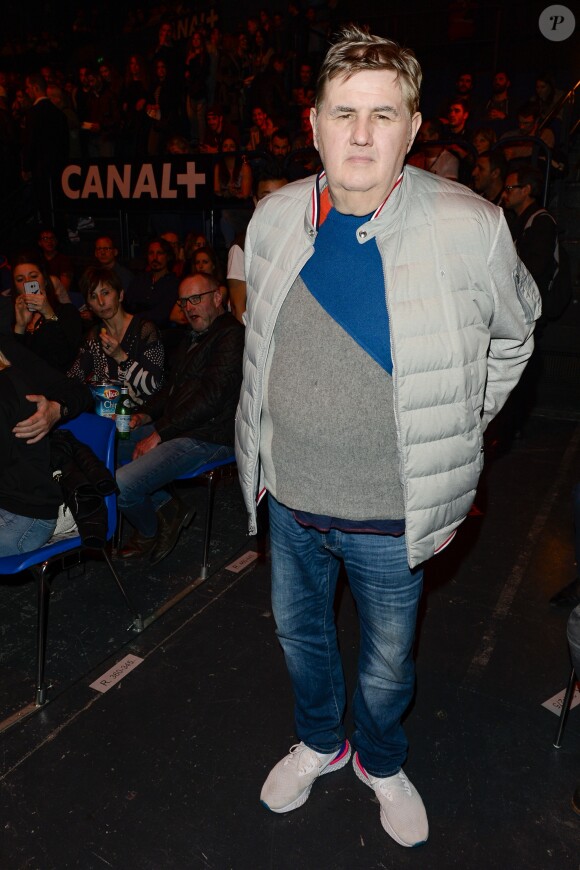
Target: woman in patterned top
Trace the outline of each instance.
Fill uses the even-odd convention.
[[[126,312],[122,306],[123,288],[116,274],[110,270],[99,267],[88,267],[80,281],[89,308],[99,320],[86,336],[76,360],[67,374],[82,381],[97,382],[117,380],[125,383],[134,402],[140,404],[159,389],[163,382],[164,366],[164,349],[158,330],[154,324]]]

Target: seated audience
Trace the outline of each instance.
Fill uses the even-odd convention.
[[[129,313],[143,315],[161,329],[166,328],[169,324],[169,317],[177,298],[178,278],[172,271],[175,260],[174,252],[170,243],[162,238],[158,237],[151,240],[147,247],[147,268],[135,276],[125,293],[124,306]]]
[[[479,127],[474,130],[471,139],[471,143],[474,147],[477,153],[480,154],[485,151],[489,151],[495,144],[497,140],[496,132],[490,127]]]
[[[500,149],[479,153],[472,173],[474,190],[483,197],[496,205],[501,205],[507,168],[507,164]]]
[[[113,271],[97,267],[88,267],[81,280],[87,304],[97,321],[85,338],[75,361],[68,372],[69,376],[87,382],[122,381],[128,388],[129,394],[136,404],[140,404],[159,389],[163,381],[164,365],[164,350],[158,330],[153,323],[130,314],[124,310],[122,303],[124,291],[119,279]]]
[[[131,440],[122,444],[132,461],[118,468],[117,481],[120,492],[117,504],[136,532],[119,554],[125,559],[149,555],[154,565],[172,552],[182,529],[192,520],[192,514],[179,499],[170,497],[164,488],[176,478],[213,460],[234,454],[234,419],[241,385],[244,330],[235,318],[224,310],[218,281],[211,275],[197,274],[183,279],[179,287],[179,300],[188,320],[190,334],[184,338],[167,382],[162,389],[149,399],[131,421]]]
[[[483,121],[506,121],[510,115],[509,94],[509,90],[511,83],[509,77],[505,71],[499,70],[494,74],[492,82],[492,93],[490,99],[486,102],[483,117]]]
[[[244,263],[244,255],[245,233],[241,233],[236,239],[228,251],[227,270],[227,282],[230,311],[239,321],[243,323],[243,315],[246,309],[246,285]],[[254,187],[254,205],[256,205],[269,194],[288,184],[288,179],[280,170],[277,164],[263,166],[260,175],[256,176]]]
[[[60,302],[55,294],[54,286],[43,257],[37,253],[24,251],[18,254],[12,259],[12,279],[15,296],[14,303],[15,317],[14,332],[25,345],[50,365],[62,371],[66,371],[76,356],[82,337],[82,319],[76,307],[70,302]]]
[[[553,217],[541,204],[543,179],[541,173],[530,167],[523,166],[508,172],[505,182],[503,201],[504,208],[514,213],[517,219],[511,228],[518,255],[533,277],[543,297],[553,277],[556,265],[554,254],[558,237],[557,225]]]
[[[13,366],[0,349],[0,557],[26,553],[44,545],[53,535],[62,498],[59,483],[53,479],[50,463],[50,444],[46,436],[33,443],[16,439],[12,431],[15,426],[32,415],[36,406],[26,397],[37,392],[33,383],[17,366]]]
[[[459,159],[437,142],[443,134],[441,122],[435,118],[423,120],[417,136],[418,148],[409,158],[407,163],[442,177],[457,181],[459,169]]]
[[[61,490],[52,477],[47,434],[56,423],[93,407],[90,391],[85,386],[75,384],[20,345],[10,333],[11,306],[9,299],[0,298],[0,556],[8,556],[31,551],[45,544],[54,532],[59,506],[62,501]]]
[[[58,279],[58,283],[53,280],[53,285],[61,301],[72,301],[66,295],[71,291],[74,277],[74,268],[72,258],[58,251],[58,241],[55,231],[50,227],[41,227],[37,237],[38,245],[47,264],[50,277]]]
[[[108,269],[114,272],[119,280],[123,289],[127,290],[134,276],[132,272],[118,261],[119,251],[113,239],[109,236],[99,236],[95,242],[94,255],[98,265],[105,269]]]

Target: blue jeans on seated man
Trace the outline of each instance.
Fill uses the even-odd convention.
[[[366,770],[375,777],[387,777],[397,773],[405,761],[408,743],[400,721],[412,699],[415,681],[413,650],[418,605],[422,589],[422,567],[411,570],[408,566],[404,535],[399,536],[347,533],[332,529],[327,533],[300,526],[290,510],[269,496],[273,609],[278,637],[284,652],[294,691],[297,738],[317,752],[332,753],[339,749],[345,738],[344,717],[346,702],[345,682],[338,645],[333,607],[340,564],[344,562],[352,594],[356,603],[360,627],[358,678],[353,700],[355,730],[352,741]]]
[[[137,531],[144,537],[153,537],[157,531],[157,511],[172,498],[163,487],[184,474],[191,473],[207,463],[233,455],[234,447],[211,443],[188,437],[175,438],[161,443],[144,455],[133,461],[131,457],[136,443],[155,431],[151,423],[131,431],[130,439],[119,441],[117,458],[118,464],[116,479],[120,491],[117,502],[119,508]]]
[[[15,514],[0,508],[0,557],[16,555],[30,552],[44,545],[53,535],[56,525],[57,519],[37,519]]]

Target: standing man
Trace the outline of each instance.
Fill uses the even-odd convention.
[[[311,121],[323,168],[320,174],[285,186],[258,206],[246,233],[245,255],[248,296],[244,380],[236,421],[237,457],[252,533],[256,532],[256,499],[269,493],[273,611],[294,690],[297,745],[271,770],[260,798],[269,810],[282,814],[304,804],[317,777],[345,766],[352,752],[344,727],[346,692],[332,608],[341,560],[345,564],[360,620],[359,672],[354,699],[353,767],[358,778],[375,792],[384,829],[402,846],[418,846],[429,837],[424,802],[403,771],[408,745],[401,723],[414,691],[413,643],[422,582],[422,564],[448,544],[472,505],[483,462],[483,431],[517,382],[533,347],[532,331],[541,306],[532,279],[517,258],[502,211],[464,187],[403,164],[422,120],[418,111],[421,70],[413,52],[350,25],[329,51],[321,69]]]
[[[69,156],[69,131],[66,116],[48,99],[46,82],[40,74],[29,74],[25,80],[25,91],[32,104],[25,117],[22,142],[21,160],[22,164],[22,177],[24,182],[32,182],[37,207],[42,222],[49,222],[52,217],[52,210],[49,181]]]

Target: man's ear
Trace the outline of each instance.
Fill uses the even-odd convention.
[[[413,115],[411,119],[410,130],[410,136],[408,140],[406,153],[409,152],[413,144],[422,122],[422,114],[418,112]]]
[[[317,113],[316,108],[312,107],[310,111],[310,121],[313,132],[313,143],[315,148],[319,151],[318,142],[317,128],[316,124],[317,118]]]

